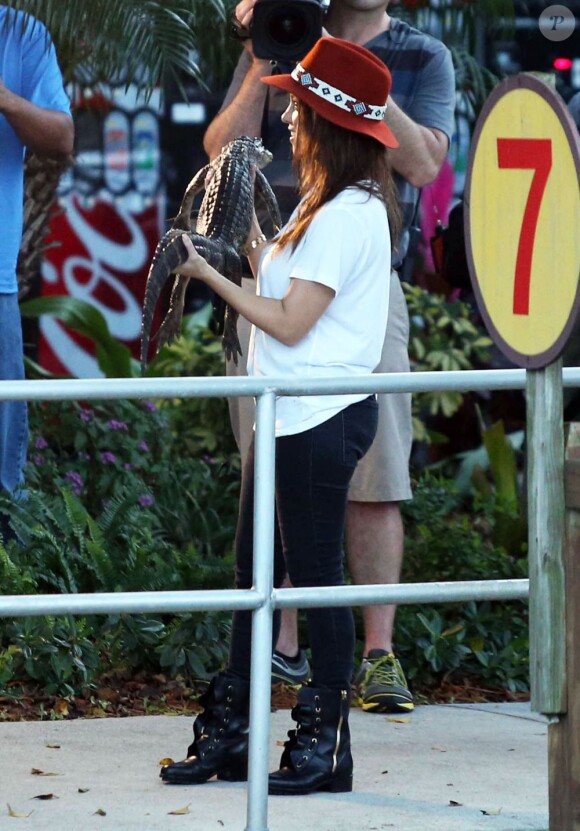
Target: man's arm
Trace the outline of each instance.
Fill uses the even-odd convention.
[[[221,109],[208,127],[204,137],[204,148],[210,159],[216,158],[224,145],[241,135],[260,137],[263,112],[268,91],[268,87],[259,80],[272,73],[271,62],[255,59],[245,49],[239,61]]]
[[[399,148],[390,151],[393,168],[414,187],[421,188],[431,183],[436,177],[447,155],[449,144],[449,140],[446,134],[440,130],[426,127],[415,122],[400,109],[393,100],[389,98],[385,120],[392,129],[400,144]]]
[[[58,157],[64,157],[72,153],[74,144],[74,125],[71,117],[65,113],[55,110],[39,107],[7,89],[0,79],[0,113],[4,115],[20,139],[30,150],[39,155]]]
[[[390,96],[387,107],[386,120],[399,140],[401,147],[391,152],[394,169],[414,187],[421,188],[431,183],[436,177],[446,157],[455,126],[456,87],[454,70],[450,52],[441,44],[426,36],[427,53],[431,58],[421,66],[416,82],[416,89],[408,107],[404,104],[404,111]]]
[[[223,103],[217,115],[209,125],[204,137],[204,148],[210,159],[216,158],[224,145],[241,135],[260,137],[263,113],[268,89],[265,84],[261,83],[260,79],[272,73],[271,61],[257,59],[253,54],[251,38],[243,42],[244,47]],[[235,17],[242,27],[250,29],[256,0],[240,0],[235,9]]]
[[[203,141],[204,149],[211,160],[218,156],[223,146],[239,136],[257,137],[261,134],[262,120],[268,87],[260,82],[260,78],[273,74],[270,62],[249,58],[243,52],[221,108],[207,129]]]

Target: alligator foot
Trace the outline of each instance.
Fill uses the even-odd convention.
[[[224,323],[224,331],[222,337],[222,346],[227,360],[232,360],[237,367],[238,364],[238,355],[242,355],[242,352],[237,332],[237,314],[233,315],[230,307],[227,307]]]

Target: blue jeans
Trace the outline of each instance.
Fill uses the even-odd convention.
[[[343,543],[348,487],[357,464],[370,446],[376,433],[378,408],[376,398],[372,396],[348,407],[318,426],[301,433],[276,439],[275,486],[276,513],[274,559],[274,585],[279,588],[286,573],[295,587],[340,585],[344,583]],[[346,607],[310,609],[306,611],[312,659],[313,685],[337,689],[349,688],[352,676],[355,637],[352,610]],[[252,442],[244,468],[236,540],[236,587],[251,588],[253,580],[254,446]],[[249,678],[251,649],[251,612],[234,612],[229,669],[242,677]],[[274,644],[279,630],[279,613],[274,614]]]
[[[26,456],[28,437],[27,403],[23,401],[0,401],[0,489],[13,493],[23,482],[23,472]],[[12,294],[0,294],[0,380],[23,380],[24,374],[22,330],[17,293]]]

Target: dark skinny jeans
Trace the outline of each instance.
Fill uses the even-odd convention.
[[[377,401],[373,395],[346,408],[322,424],[298,434],[276,438],[274,585],[279,588],[287,572],[294,587],[340,585],[344,583],[343,544],[348,488],[357,463],[369,449],[377,430]],[[307,609],[306,613],[312,657],[313,685],[335,689],[349,689],[352,677],[355,636],[352,611],[349,607]],[[236,587],[249,589],[253,584],[254,448],[252,441],[243,473],[236,541]],[[251,649],[251,612],[234,611],[229,666],[230,671],[244,678],[249,678]],[[274,644],[279,630],[279,611],[274,614]]]

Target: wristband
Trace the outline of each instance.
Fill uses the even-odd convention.
[[[266,236],[262,233],[255,238],[250,241],[246,244],[245,248],[246,254],[254,250],[260,245],[267,241]]]

